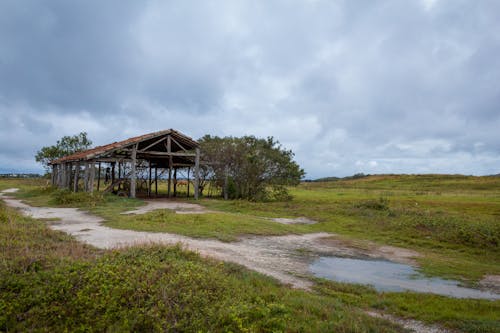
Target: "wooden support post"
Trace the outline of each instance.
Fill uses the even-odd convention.
[[[170,187],[171,189],[171,169],[169,166],[168,171],[168,182],[167,195],[170,199],[171,192]]]
[[[52,165],[52,170],[51,181],[51,185],[54,186],[56,185],[56,180],[57,172],[56,165]]]
[[[85,162],[84,167],[84,190],[85,192],[89,192],[89,163],[87,162]]]
[[[200,153],[200,149],[196,147],[195,166],[194,185],[194,196],[195,200],[198,200],[199,198],[199,167]]]
[[[59,165],[57,164],[53,166],[54,170],[54,186],[58,186],[59,172]]]
[[[71,190],[72,174],[72,163],[67,163],[67,177],[65,187],[66,188],[69,190]]]
[[[67,164],[63,163],[61,164],[60,165],[60,173],[59,188],[64,188],[64,186],[66,178],[66,165]]]
[[[174,168],[174,174],[173,191],[173,196],[176,197],[177,195],[177,168]]]
[[[89,191],[91,194],[94,190],[94,186],[95,172],[95,164],[93,161],[90,165],[89,185]]]
[[[135,144],[133,147],[131,157],[132,161],[131,162],[131,170],[130,189],[130,197],[135,199],[136,195],[136,164],[136,160],[138,144]]]
[[[71,174],[70,167],[71,169],[71,165],[70,163],[66,163],[65,166],[65,176],[64,185],[64,189],[69,189],[70,185]]]
[[[156,165],[155,170],[155,195],[158,195],[158,184],[157,169],[158,169]]]
[[[169,167],[168,180],[168,185],[167,194],[170,199],[171,191],[171,179],[172,173],[171,175],[172,167],[172,157],[170,154],[169,159],[169,164],[168,169]],[[167,140],[167,153],[171,153],[171,137],[172,136],[168,135]]]
[[[151,196],[152,189],[151,191],[152,185],[152,172],[151,161],[147,162],[149,163],[149,169],[148,186],[148,196]]]
[[[122,162],[118,162],[118,178],[120,181],[120,183],[118,185],[118,189],[119,191],[121,187],[122,171]]]
[[[98,162],[98,173],[97,188],[98,193],[100,189],[100,185],[101,169],[101,162]]]
[[[73,190],[74,192],[78,192],[79,175],[80,169],[80,163],[78,162],[76,162],[75,167],[74,177],[73,184]]]
[[[112,168],[111,175],[111,179],[112,185],[115,181],[115,168],[116,162],[112,162],[111,164]]]
[[[190,167],[188,167],[187,176],[187,198],[189,198],[190,186]]]

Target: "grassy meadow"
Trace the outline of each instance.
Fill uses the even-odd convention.
[[[280,285],[270,279],[237,266],[203,259],[181,249],[150,246],[114,251],[101,251],[79,244],[69,237],[49,230],[41,222],[22,217],[2,204],[0,219],[2,230],[0,234],[2,248],[10,249],[2,254],[0,301],[0,330],[88,330],[94,317],[100,322],[94,330],[134,331],[138,330],[233,331],[290,331],[383,332],[398,331],[392,325],[366,316],[362,310],[378,310],[431,323],[437,323],[461,332],[500,332],[500,301],[456,299],[440,296],[411,293],[379,293],[368,287],[317,280],[313,292],[296,291]],[[46,187],[46,180],[0,180],[0,190],[19,186],[18,197],[33,205],[78,207],[104,217],[108,226],[126,229],[176,233],[194,237],[233,241],[244,235],[279,235],[326,231],[362,247],[369,242],[398,246],[418,251],[422,256],[416,260],[425,274],[461,280],[465,284],[474,285],[485,275],[500,275],[500,177],[476,177],[445,175],[388,175],[327,182],[308,182],[291,189],[293,200],[286,202],[267,202],[229,201],[207,198],[198,202],[214,212],[202,215],[179,215],[164,209],[137,216],[125,216],[118,213],[141,206],[143,201],[99,194],[71,193]],[[319,222],[312,225],[284,225],[268,220],[275,217],[306,217]],[[60,310],[65,315],[55,317]]]

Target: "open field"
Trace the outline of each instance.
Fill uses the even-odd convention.
[[[359,179],[320,183],[305,183],[291,191],[295,198],[289,202],[269,202],[263,203],[206,199],[199,202],[214,212],[201,215],[183,215],[163,210],[136,216],[119,214],[140,206],[142,201],[98,195],[91,196],[81,193],[73,194],[35,186],[41,181],[31,180],[0,180],[0,190],[11,187],[21,187],[17,196],[34,205],[80,207],[105,218],[108,226],[125,229],[172,232],[198,238],[214,238],[231,242],[243,235],[280,235],[294,233],[299,234],[322,231],[335,233],[355,247],[363,248],[373,243],[393,245],[411,249],[420,253],[421,257],[416,258],[423,272],[432,275],[455,278],[470,284],[478,283],[484,275],[500,275],[499,239],[500,235],[500,177],[432,176],[376,176]],[[500,323],[500,302],[456,299],[439,296],[411,293],[380,293],[365,287],[318,280],[313,293],[299,292],[304,311],[313,312],[326,300],[337,304],[337,314],[353,309],[380,310],[400,316],[443,325],[464,332],[498,332]],[[277,217],[305,217],[319,222],[311,225],[283,225],[267,219]],[[345,326],[338,331],[367,331],[366,327]],[[97,251],[91,262],[96,262],[107,256],[108,252]],[[270,280],[240,268],[238,274],[252,275],[259,279]],[[287,308],[291,306],[280,296],[277,302]],[[300,326],[298,321],[287,329],[295,332]],[[362,317],[360,326],[374,322]],[[390,328],[379,326],[375,331],[391,330]],[[219,274],[230,276],[234,273],[229,270]],[[27,221],[10,211],[11,216]],[[147,253],[161,250],[141,249]],[[125,252],[112,251],[117,255]],[[260,289],[253,294],[261,295]],[[300,319],[307,321],[304,314]],[[231,288],[241,286],[227,285]]]
[[[100,251],[75,241],[64,233],[49,230],[42,222],[23,217],[0,203],[0,245],[2,249],[0,271],[0,331],[170,331],[211,332],[230,331],[234,332],[293,331],[326,332],[399,332],[397,327],[385,321],[369,317],[356,307],[344,303],[338,298],[287,288],[271,279],[238,266],[205,259],[178,247],[143,246],[113,251]]]

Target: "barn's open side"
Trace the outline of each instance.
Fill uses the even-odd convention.
[[[136,196],[138,172],[147,172],[147,185],[148,195],[153,194],[152,185],[155,185],[155,193],[158,194],[158,171],[168,173],[168,180],[167,193],[169,197],[177,194],[177,174],[179,170],[187,170],[187,191],[189,195],[189,172],[194,168],[193,182],[195,200],[199,195],[199,174],[200,154],[199,143],[187,136],[173,129],[169,129],[127,139],[65,156],[51,162],[52,170],[52,184],[61,188],[66,188],[76,192],[79,188],[80,179],[83,178],[83,189],[91,193],[94,189],[94,183],[97,167],[97,190],[100,190],[102,170],[104,166],[107,187],[104,191],[115,192],[126,190],[131,198]],[[171,193],[171,185],[173,181],[173,193]]]

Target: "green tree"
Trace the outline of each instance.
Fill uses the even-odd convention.
[[[91,140],[87,138],[87,132],[82,132],[77,135],[69,136],[63,136],[55,145],[43,147],[36,153],[35,158],[36,162],[41,163],[48,172],[49,169],[49,164],[51,161],[73,153],[85,150],[90,148],[92,144]]]
[[[262,201],[271,200],[281,200],[290,198],[286,186],[298,185],[305,172],[293,159],[294,153],[290,150],[284,149],[279,142],[272,137],[265,139],[260,139],[253,136],[235,137],[221,137],[207,135],[200,139],[202,159],[205,168],[209,170],[206,174],[211,176],[214,184],[227,189],[227,197],[232,198],[243,198]]]

